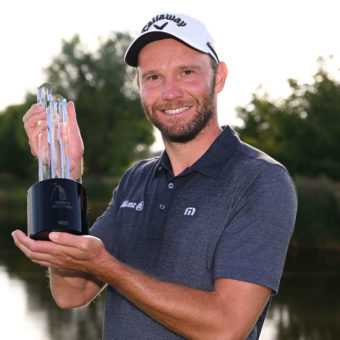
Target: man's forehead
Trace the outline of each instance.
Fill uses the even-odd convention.
[[[144,55],[146,58],[153,57],[163,57],[169,56],[170,60],[173,56],[177,56],[183,59],[189,59],[205,58],[210,61],[210,56],[197,50],[178,40],[173,38],[167,38],[165,39],[159,40],[151,42],[142,48],[138,57],[138,65],[140,60]]]

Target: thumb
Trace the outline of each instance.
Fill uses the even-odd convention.
[[[79,240],[79,236],[74,235],[66,232],[50,232],[49,234],[49,238],[51,241],[60,245],[69,246],[73,247],[77,244]]]
[[[79,126],[77,122],[75,106],[73,101],[71,101],[67,103],[67,109],[69,124],[69,133],[75,132],[75,133],[81,140],[81,135]]]
[[[67,108],[68,118],[72,126],[73,125],[77,125],[76,113],[75,106],[73,101],[69,101],[68,103],[67,101]]]

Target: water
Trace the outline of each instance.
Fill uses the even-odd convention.
[[[71,310],[62,310],[57,307],[51,298],[45,269],[30,262],[17,250],[12,241],[10,232],[18,227],[10,227],[10,225],[19,225],[12,222],[5,223],[0,221],[0,293],[2,308],[0,309],[1,331],[0,337],[4,339],[49,340],[69,339],[74,340],[92,340],[101,339],[105,293],[87,307]],[[274,298],[262,331],[261,340],[340,340],[340,253],[296,252],[290,250],[278,297]]]

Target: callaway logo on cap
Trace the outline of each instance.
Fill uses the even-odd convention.
[[[136,67],[138,63],[138,57],[139,53],[144,46],[154,41],[169,38],[174,38],[201,52],[209,54],[218,64],[219,60],[213,46],[214,42],[211,36],[202,22],[186,15],[170,13],[165,13],[154,16],[143,28],[135,40],[131,43],[126,52],[125,57],[125,62],[131,66]]]

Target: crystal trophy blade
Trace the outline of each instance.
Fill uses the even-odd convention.
[[[59,95],[53,95],[51,84],[45,83],[38,88],[37,95],[37,102],[43,104],[46,110],[47,116],[47,128],[41,131],[38,138],[39,181],[31,186],[28,191],[27,198],[27,212],[28,234],[32,239],[48,240],[48,234],[52,231],[61,231],[79,235],[88,234],[87,209],[87,197],[86,192],[82,184],[70,179],[69,156],[69,130],[66,99]]]

